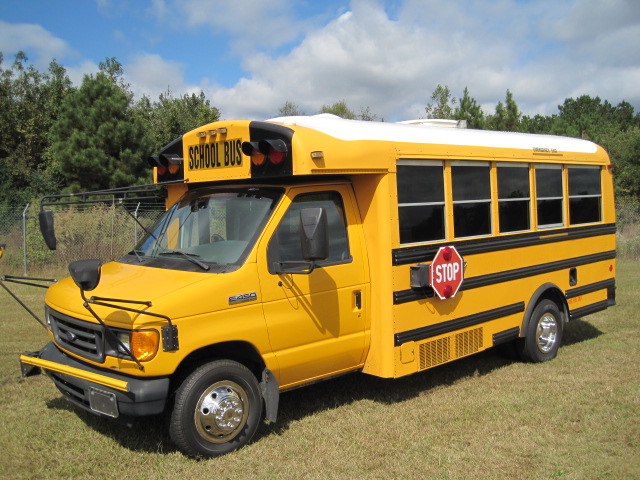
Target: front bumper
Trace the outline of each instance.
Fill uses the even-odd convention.
[[[20,357],[21,368],[24,376],[33,375],[33,367],[39,367],[50,378],[65,397],[72,403],[87,411],[101,416],[118,417],[133,417],[160,414],[164,409],[169,390],[169,377],[137,378],[93,367],[67,355],[50,342],[40,352],[30,353],[25,352]],[[114,406],[106,408],[105,403],[112,402]]]

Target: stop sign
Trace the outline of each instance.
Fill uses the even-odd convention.
[[[464,261],[454,246],[446,246],[440,248],[434,257],[430,268],[429,277],[429,281],[431,286],[440,299],[447,299],[455,296],[459,289],[463,281],[464,275]]]

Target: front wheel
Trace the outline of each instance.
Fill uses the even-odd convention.
[[[518,340],[516,346],[518,353],[522,360],[536,363],[550,360],[556,357],[559,348],[561,343],[563,331],[563,324],[562,315],[557,305],[553,301],[545,299],[538,303],[534,309],[529,322],[524,338]]]
[[[187,454],[196,457],[212,457],[222,455],[242,447],[250,441],[259,426],[262,413],[262,399],[256,377],[242,364],[228,360],[218,360],[203,365],[190,374],[176,392],[175,401],[169,428],[171,438],[178,448]]]

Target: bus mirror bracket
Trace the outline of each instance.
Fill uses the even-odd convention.
[[[276,274],[309,274],[313,272],[316,266],[316,261],[325,260],[329,254],[329,246],[328,223],[326,209],[319,207],[309,207],[300,210],[300,238],[303,261],[288,261],[274,262],[274,270]]]
[[[41,233],[49,250],[56,250],[57,242],[55,234],[54,223],[54,219],[53,212],[49,210],[42,209],[39,213],[39,222]]]
[[[327,214],[325,209],[320,207],[300,209],[300,230],[302,249],[302,254],[305,261],[313,262],[326,259],[329,253],[329,240]]]

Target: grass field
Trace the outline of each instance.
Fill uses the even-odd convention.
[[[45,376],[21,379],[17,355],[24,350],[38,350],[48,340],[43,329],[0,289],[0,479],[109,478],[113,479],[190,478],[323,478],[523,479],[640,479],[640,262],[619,263],[616,307],[569,324],[558,358],[549,363],[532,365],[505,360],[492,350],[400,380],[391,381],[355,374],[283,394],[278,424],[262,426],[252,445],[224,457],[200,462],[184,457],[170,445],[161,418],[144,419],[130,429],[71,408]],[[39,315],[42,311],[43,290],[12,286]]]

